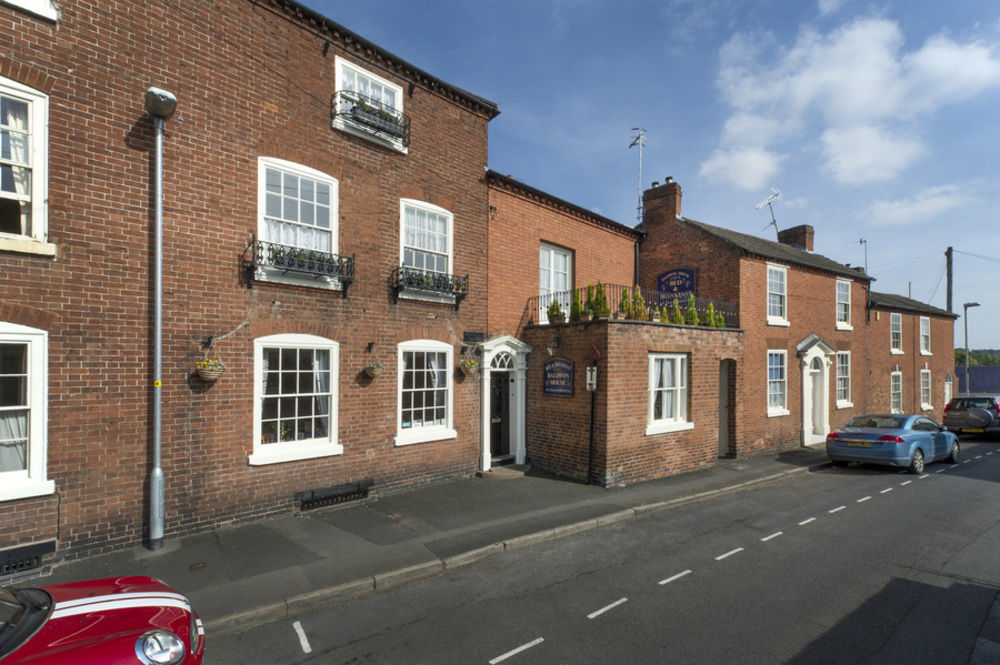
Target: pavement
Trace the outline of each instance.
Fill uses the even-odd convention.
[[[828,465],[823,446],[743,459],[722,459],[710,468],[623,487],[604,488],[532,473],[521,468],[498,467],[494,471],[387,496],[279,516],[184,537],[165,538],[163,549],[153,552],[141,546],[52,566],[50,573],[30,581],[36,586],[77,580],[137,574],[159,578],[189,598],[210,634],[244,629],[252,625],[298,615],[322,604],[388,589],[510,551],[726,493],[732,493]]]

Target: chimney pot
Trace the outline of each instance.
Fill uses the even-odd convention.
[[[652,184],[653,189],[659,185],[659,182],[657,181],[653,181]]]

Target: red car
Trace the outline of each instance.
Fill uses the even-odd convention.
[[[29,589],[0,586],[0,661],[4,665],[199,665],[202,661],[204,650],[204,631],[202,623],[186,598],[156,579],[142,576],[94,580]]]

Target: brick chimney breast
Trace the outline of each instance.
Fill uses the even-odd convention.
[[[812,252],[814,244],[814,228],[810,225],[801,225],[779,231],[778,236],[778,240],[780,243],[800,248]]]
[[[662,185],[654,182],[652,187],[643,192],[644,223],[659,221],[672,221],[681,215],[681,202],[682,194],[680,185],[668,176]]]

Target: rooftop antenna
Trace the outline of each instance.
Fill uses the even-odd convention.
[[[642,196],[642,149],[645,144],[646,129],[636,127],[630,130],[634,132],[638,132],[629,146],[630,149],[638,144],[639,150],[638,187],[637,223],[641,224],[643,215]]]
[[[773,187],[772,189],[773,194],[763,201],[757,204],[755,208],[760,209],[767,205],[771,214],[771,222],[762,229],[762,231],[773,225],[778,234],[778,229],[773,211],[773,207],[772,204],[781,197],[781,192]]]

